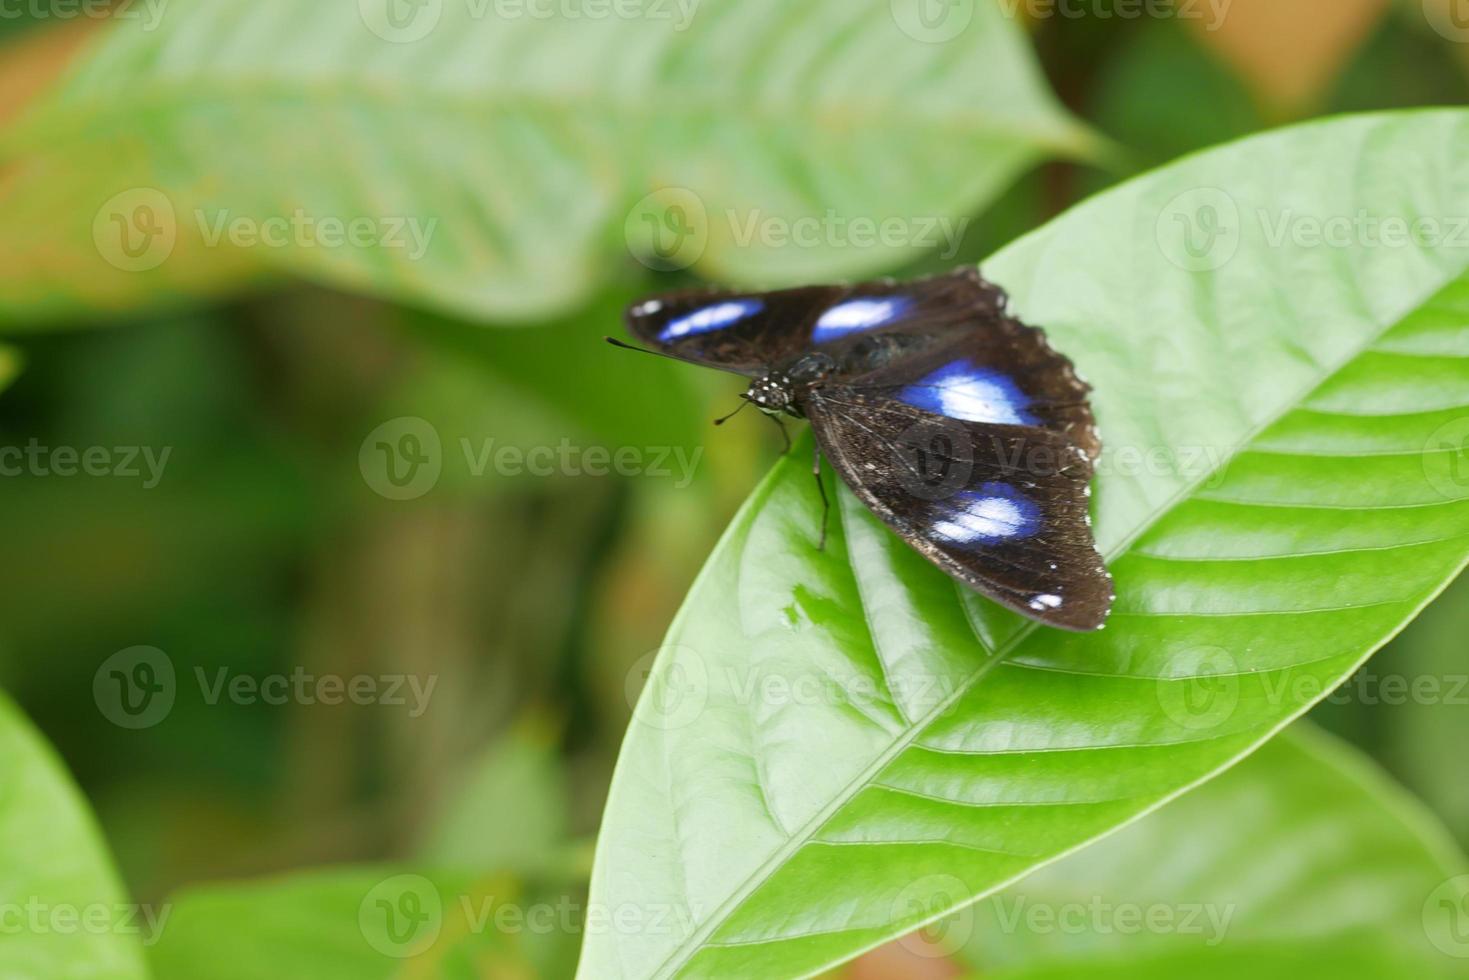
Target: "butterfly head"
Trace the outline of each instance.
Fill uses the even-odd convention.
[[[794,406],[794,392],[791,379],[786,375],[772,372],[755,379],[742,397],[767,414],[776,415],[792,411]]]

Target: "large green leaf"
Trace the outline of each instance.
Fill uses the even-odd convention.
[[[1119,602],[1106,631],[1081,637],[1025,624],[959,587],[887,532],[844,491],[827,551],[815,550],[820,507],[801,448],[775,468],[728,530],[675,621],[624,744],[607,809],[593,882],[593,904],[669,909],[677,929],[588,937],[581,970],[586,977],[805,975],[908,930],[1117,828],[1231,765],[1328,692],[1437,593],[1469,555],[1469,495],[1459,469],[1469,391],[1469,250],[1451,240],[1312,246],[1310,235],[1276,237],[1279,219],[1438,218],[1469,214],[1469,113],[1441,112],[1353,117],[1280,131],[1194,157],[1099,196],[998,254],[985,268],[1090,378],[1105,444],[1095,499],[1097,537],[1118,581]]]
[[[1279,974],[1336,950],[1340,965],[1323,975],[1377,979],[1469,975],[1469,963],[1457,958],[1439,910],[1428,901],[1443,884],[1469,869],[1461,853],[1416,802],[1346,746],[1306,726],[1295,726],[1235,769],[1110,837],[1019,882],[942,924],[935,946],[909,945],[924,952],[955,950],[982,974],[1023,980],[1114,965],[1140,978],[1195,977],[1218,960],[1221,976],[1255,976],[1257,968]]]
[[[100,834],[85,803],[50,748],[8,700],[0,699],[0,756],[6,760],[0,774],[0,880],[0,975],[17,980],[51,980],[58,977],[104,980],[143,980],[147,975],[143,957],[144,941],[151,941],[166,923],[166,907],[131,905],[112,866]]]
[[[235,262],[239,252],[333,282],[496,316],[534,316],[575,305],[634,251],[660,266],[690,266],[719,278],[795,280],[877,270],[942,242],[938,220],[956,222],[991,200],[1017,172],[1048,153],[1089,153],[1093,140],[1048,94],[1017,29],[993,0],[962,4],[935,24],[921,21],[926,0],[628,0],[542,4],[469,0],[320,2],[313,0],[177,0],[151,30],[140,19],[118,23],[65,87],[0,143],[0,157],[22,174],[54,173],[52,184],[17,183],[43,201],[0,226],[0,244],[36,233],[35,208],[46,208],[49,237],[83,245],[80,256],[59,242],[30,264],[18,244],[6,274],[33,284],[6,297],[12,315],[50,309],[60,289],[98,303],[115,300],[119,265],[157,276],[171,269],[170,230],[185,261],[208,247]],[[150,160],[150,173],[129,165],[116,180],[65,160]],[[356,244],[314,237],[326,221],[365,222]],[[71,269],[70,284],[40,274],[39,260]]]

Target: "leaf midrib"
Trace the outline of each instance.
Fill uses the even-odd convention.
[[[1029,620],[975,672],[955,686],[951,694],[905,731],[870,765],[857,775],[827,806],[803,824],[798,833],[747,876],[738,889],[719,905],[704,925],[696,929],[660,963],[653,977],[664,978],[686,965],[716,930],[777,870],[809,842],[809,837],[867,786],[894,758],[913,745],[917,737],[988,673],[1014,653],[1039,627]],[[1127,553],[1133,544],[1209,479],[1222,470],[1265,431],[1298,408],[1308,395],[1335,377],[1412,314],[1455,281],[1463,279],[1469,268],[1468,262],[1454,275],[1448,276],[1355,347],[1284,402],[1278,410],[1245,434],[1235,447],[1197,477],[1185,483],[1106,555],[1108,564]],[[1161,800],[1109,829],[1025,870],[1024,875],[1056,861],[1084,845],[1111,834],[1135,822],[1148,812],[1189,790],[1197,781],[1164,796]],[[979,891],[945,915],[980,900],[1004,883]],[[966,618],[979,645],[985,646],[966,609]],[[1230,767],[1243,753],[1203,778],[1208,779]],[[1293,714],[1273,730],[1277,730],[1298,716]],[[767,483],[780,471],[778,467]]]

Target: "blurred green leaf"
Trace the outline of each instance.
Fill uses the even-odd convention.
[[[19,372],[22,364],[20,353],[12,347],[0,345],[0,391],[4,390],[14,379]]]
[[[1267,134],[1188,159],[1093,199],[998,254],[985,269],[1088,378],[1107,451],[1099,465],[1096,535],[1117,579],[1119,601],[1106,631],[1076,636],[1022,622],[956,584],[901,542],[843,490],[829,547],[815,549],[821,508],[800,449],[759,487],[710,559],[670,631],[623,747],[603,825],[593,883],[594,905],[671,908],[687,928],[656,934],[589,935],[581,967],[584,977],[707,975],[803,976],[902,934],[1128,822],[1238,761],[1339,683],[1440,591],[1469,555],[1469,499],[1459,467],[1469,401],[1469,248],[1413,239],[1332,247],[1295,234],[1302,219],[1440,218],[1469,213],[1469,113],[1447,111],[1346,118]]]
[[[490,384],[497,398],[481,397],[483,419],[495,422],[487,434],[530,440],[546,435],[600,438],[609,446],[660,446],[699,447],[711,433],[707,393],[715,378],[688,365],[613,348],[602,339],[607,335],[624,336],[622,316],[627,306],[651,290],[608,290],[582,312],[543,324],[535,329],[486,331],[469,322],[415,312],[405,312],[400,320],[408,334],[449,354],[456,370],[472,369]],[[425,378],[413,386],[423,390],[414,397],[430,402],[436,382]],[[540,418],[521,433],[515,431],[528,419]]]
[[[0,975],[18,978],[93,977],[109,980],[142,980],[147,976],[142,948],[165,909],[132,905],[113,869],[104,843],[86,804],[52,750],[8,700],[0,699],[0,755],[5,761],[0,787],[0,908],[4,913],[3,934],[0,938]]]
[[[151,950],[156,980],[275,980],[284,977],[318,980],[478,980],[484,976],[520,980],[566,974],[574,953],[574,936],[585,910],[579,898],[563,892],[529,890],[509,875],[480,878],[367,867],[316,871],[256,882],[200,887],[184,891],[174,899],[174,912],[162,941]]]
[[[1464,659],[1463,639],[1469,629],[1469,577],[1462,577],[1383,653],[1381,669],[1364,695],[1359,698],[1380,736],[1379,751],[1401,779],[1442,814],[1461,842],[1469,842],[1469,785],[1457,747],[1469,745],[1469,666]]]
[[[1120,46],[1101,71],[1091,98],[1091,116],[1099,126],[1125,146],[1141,166],[1153,167],[1193,151],[1242,136],[1263,126],[1263,119],[1240,79],[1177,20],[1149,20],[1142,24]]]
[[[779,0],[645,0],[613,7],[589,0],[533,11],[528,4],[179,0],[151,26],[141,19],[116,23],[61,91],[0,140],[0,155],[13,173],[0,239],[7,275],[25,288],[5,295],[8,318],[55,312],[66,303],[116,304],[129,277],[194,279],[203,252],[237,263],[242,257],[340,284],[481,315],[530,318],[576,307],[637,252],[659,268],[695,266],[710,278],[793,281],[880,270],[942,243],[941,227],[983,206],[1024,168],[1046,155],[1094,153],[1097,141],[1049,96],[1018,29],[993,1],[961,5],[925,21],[926,0],[827,0],[795,6]],[[44,218],[57,222],[42,256],[29,247]],[[82,162],[105,158],[118,168],[103,176]]]
[[[1467,82],[1463,65],[1455,63],[1455,46],[1445,44],[1443,37],[1426,28],[1423,0],[1413,0],[1412,9],[1399,16],[1386,18],[1364,47],[1348,64],[1336,84],[1328,108],[1330,112],[1369,111],[1462,103]],[[1469,42],[1469,32],[1461,39]]]
[[[554,734],[546,726],[522,726],[493,744],[463,777],[462,781],[429,829],[418,851],[423,865],[477,872],[508,870],[526,873],[543,873],[553,868],[566,851],[569,802]]]
[[[1443,830],[1417,803],[1349,747],[1301,723],[1229,772],[1104,840],[1034,874],[940,925],[937,948],[956,950],[985,975],[1027,980],[1099,966],[1128,964],[1139,979],[1207,975],[1216,959],[1236,969],[1263,969],[1269,977],[1337,948],[1336,969],[1306,974],[1365,978],[1463,976],[1466,969],[1431,943],[1424,904],[1441,884],[1469,869]]]

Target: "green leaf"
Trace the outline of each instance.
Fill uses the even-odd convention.
[[[569,803],[553,735],[547,726],[531,725],[512,732],[492,745],[464,776],[460,785],[429,829],[418,851],[425,866],[480,872],[505,869],[528,873],[543,872],[553,867],[567,844],[566,814]]]
[[[1197,976],[1217,960],[1250,973],[1220,973],[1224,976],[1272,975],[1338,950],[1339,967],[1322,976],[1378,978],[1465,975],[1467,966],[1433,944],[1439,909],[1424,907],[1441,884],[1469,870],[1469,863],[1419,804],[1346,745],[1301,723],[1228,773],[1108,838],[1030,876],[940,925],[928,952],[954,950],[982,974],[1024,980],[1084,969],[1130,966],[1138,978]],[[926,947],[904,939],[916,951]]]
[[[0,780],[0,865],[0,908],[5,912],[0,941],[0,975],[24,980],[60,977],[83,977],[101,980],[144,980],[143,940],[151,938],[163,909],[130,905],[89,809],[52,750],[12,703],[0,698],[0,756],[6,760]]]
[[[140,19],[118,22],[60,92],[0,141],[0,156],[35,203],[5,211],[0,238],[6,278],[31,284],[6,304],[10,316],[55,311],[59,294],[97,306],[117,301],[128,275],[166,278],[176,261],[181,275],[204,248],[233,263],[241,256],[330,282],[482,315],[529,318],[573,307],[645,246],[652,262],[733,280],[802,280],[880,270],[943,243],[937,220],[955,222],[991,201],[1018,172],[1050,153],[1089,154],[1097,142],[1048,94],[1018,29],[992,0],[958,5],[935,25],[921,23],[925,0],[830,0],[794,5],[778,0],[644,0],[554,4],[281,0],[216,0],[172,3],[151,30]],[[45,215],[53,224],[45,254],[31,258],[27,247]],[[105,158],[127,164],[115,178],[74,162]],[[321,223],[364,223],[354,244]]]
[[[162,941],[150,951],[156,980],[274,980],[285,977],[319,980],[473,980],[480,977],[565,976],[575,952],[566,941],[585,904],[555,889],[531,889],[513,877],[503,875],[478,878],[386,868],[357,867],[314,871],[252,882],[205,886],[186,890],[173,899],[174,913]]]
[[[12,347],[0,345],[0,391],[2,391],[12,383],[21,370],[22,364],[22,358],[20,352]]]
[[[586,939],[584,977],[803,976],[906,932],[1120,827],[1235,763],[1326,694],[1451,580],[1469,555],[1469,506],[1459,449],[1469,429],[1469,249],[1452,242],[1311,246],[1300,222],[1367,216],[1437,219],[1445,230],[1469,210],[1469,113],[1441,111],[1346,118],[1271,133],[1191,158],[1096,197],[1003,251],[984,267],[1090,380],[1104,442],[1095,502],[1097,539],[1118,581],[1119,602],[1106,631],[1081,637],[1023,623],[956,585],[883,528],[843,490],[826,552],[816,550],[820,504],[801,448],[775,468],[725,534],[673,625],[625,741],[607,808],[593,880],[593,904],[668,909],[686,928]]]
[[[1428,746],[1469,744],[1469,672],[1464,664],[1462,640],[1469,628],[1469,576],[1461,576],[1444,596],[1398,638],[1369,669],[1353,702],[1361,704],[1372,730],[1380,736],[1382,756],[1393,771],[1445,819],[1460,841],[1469,843],[1469,784],[1455,758],[1457,753],[1428,750]]]

